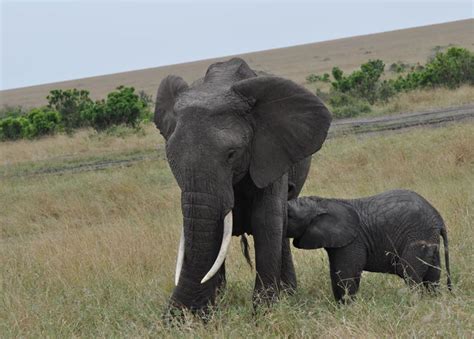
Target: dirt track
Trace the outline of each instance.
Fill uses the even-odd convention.
[[[450,122],[474,119],[474,104],[465,105],[465,106],[411,113],[363,119],[359,118],[337,120],[332,123],[329,133],[329,137],[333,137],[348,134],[376,133],[404,129],[417,126],[430,125],[441,125]]]
[[[419,126],[440,126],[452,122],[469,122],[474,121],[474,104],[446,109],[396,115],[363,119],[359,118],[351,119],[345,119],[333,121],[329,133],[329,138],[352,134],[364,134],[368,135],[376,133],[386,133]],[[90,160],[81,161],[79,158],[74,161],[57,163],[58,164],[45,163],[45,167],[19,169],[3,167],[0,167],[0,178],[25,177],[31,176],[53,174],[60,175],[68,173],[76,173],[88,171],[96,171],[114,167],[128,167],[141,162],[157,160],[164,157],[163,149],[154,149],[136,154],[132,154],[121,156],[119,160],[117,158]]]

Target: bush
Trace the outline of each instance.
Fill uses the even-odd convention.
[[[363,99],[357,98],[349,94],[338,92],[332,94],[329,100],[329,104],[331,105],[334,117],[339,118],[345,118],[354,117],[359,115],[363,113],[367,113],[371,112],[371,109],[369,103]]]
[[[376,99],[377,101],[388,102],[390,98],[394,96],[397,93],[394,87],[390,81],[384,80],[378,85],[376,93]]]
[[[30,111],[27,116],[27,119],[29,123],[27,127],[24,132],[24,137],[30,138],[34,138],[40,136],[46,135],[50,135],[56,133],[60,128],[61,117],[59,113],[49,108],[37,108]]]
[[[322,74],[324,75],[310,74],[310,75],[306,77],[306,79],[308,83],[323,82],[329,82],[330,80],[330,75],[327,73]]]
[[[317,88],[317,95],[329,103],[336,117],[346,117],[355,116],[361,113],[370,112],[370,106],[376,102],[386,102],[400,91],[406,91],[421,88],[444,86],[450,88],[455,88],[463,84],[469,84],[474,85],[474,53],[462,48],[451,47],[444,53],[438,51],[434,58],[430,59],[425,66],[419,64],[411,65],[400,62],[390,65],[390,71],[400,73],[410,69],[405,76],[401,75],[395,80],[381,80],[385,66],[382,60],[370,60],[366,63],[361,65],[360,69],[347,75],[338,67],[333,67],[332,74],[334,80],[331,84],[331,89],[328,94]],[[311,81],[319,81],[319,76],[312,74],[306,80]]]
[[[424,68],[415,70],[404,77],[400,76],[399,78],[392,82],[393,87],[398,91],[406,91],[420,88],[444,86],[452,89],[458,87],[463,84],[467,84],[474,85],[474,53],[471,52],[464,48],[450,47],[446,53],[438,52],[434,58],[426,64]]]
[[[0,138],[3,142],[3,140],[15,140],[19,139],[23,137],[23,132],[25,128],[28,123],[25,118],[17,117],[8,117],[0,120]]]
[[[60,117],[59,113],[49,108],[34,108],[27,115],[15,117],[11,116],[0,120],[0,140],[16,140],[22,138],[32,138],[55,133],[61,128],[60,121]]]
[[[133,87],[127,87],[119,86],[116,91],[109,93],[106,100],[97,101],[87,109],[84,112],[82,118],[88,121],[93,128],[99,131],[105,130],[111,126],[123,124],[132,127],[136,127],[140,121],[140,117],[144,116],[149,111],[147,106],[141,98],[135,93]]]
[[[152,96],[148,94],[145,91],[141,90],[138,93],[140,100],[143,102],[144,106],[139,119],[141,122],[146,123],[151,122],[153,118],[153,110],[154,102]]]
[[[391,64],[388,70],[394,73],[402,73],[409,69],[410,67],[410,65],[402,62],[400,61]]]
[[[51,91],[47,97],[48,103],[48,107],[52,108],[59,112],[61,116],[62,122],[66,132],[71,133],[73,129],[83,127],[87,125],[87,121],[83,120],[83,112],[88,109],[93,103],[89,96],[89,91],[85,90],[79,90],[74,88],[74,89],[61,90],[59,89]]]
[[[353,96],[362,98],[366,100],[372,105],[377,99],[377,89],[380,77],[383,74],[385,65],[382,60],[370,60],[366,63],[361,65],[360,70],[353,71],[349,76],[344,76],[343,71],[337,67],[333,68],[332,73],[335,80],[332,84],[332,89],[337,92],[349,93]]]

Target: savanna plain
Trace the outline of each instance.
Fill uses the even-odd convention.
[[[442,284],[439,295],[429,295],[409,290],[399,277],[365,272],[357,300],[352,305],[338,306],[332,299],[326,254],[322,251],[293,250],[299,286],[294,296],[285,296],[270,310],[253,314],[251,296],[255,274],[243,259],[238,238],[234,238],[227,261],[227,288],[220,298],[209,322],[205,324],[189,315],[181,326],[166,326],[161,319],[173,287],[174,266],[181,225],[180,192],[166,162],[162,140],[157,130],[149,126],[139,133],[110,136],[84,129],[71,137],[59,135],[34,141],[3,142],[0,148],[0,337],[9,337],[298,337],[302,336],[379,338],[386,337],[474,337],[474,225],[472,216],[474,203],[474,122],[464,122],[437,128],[418,128],[376,135],[342,136],[329,139],[314,157],[311,171],[302,194],[330,197],[360,197],[395,188],[413,189],[426,197],[441,213],[447,223],[454,291],[447,292],[443,259]],[[82,163],[98,163],[116,160],[116,166],[101,169],[77,166]],[[134,157],[139,160],[120,166],[120,159]]]

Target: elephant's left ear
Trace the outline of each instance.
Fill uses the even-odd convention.
[[[173,109],[178,96],[183,92],[189,88],[187,84],[180,76],[169,75],[161,81],[157,94],[154,118],[155,125],[167,141],[175,129],[176,122],[176,117]]]
[[[265,187],[283,175],[291,166],[318,151],[326,138],[331,120],[331,114],[318,97],[302,87],[291,81],[277,77],[265,76],[243,80],[234,84],[232,89],[252,106],[250,112],[255,122],[255,133],[251,153],[250,174],[255,184],[260,188]]]

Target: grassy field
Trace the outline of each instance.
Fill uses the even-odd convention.
[[[173,287],[174,265],[181,222],[179,190],[159,147],[156,158],[141,161],[129,167],[58,175],[41,175],[0,178],[0,337],[176,337],[264,337],[287,336],[356,337],[472,337],[474,333],[474,224],[472,215],[474,203],[474,123],[464,123],[433,129],[428,128],[412,129],[401,133],[359,137],[349,136],[330,139],[314,158],[312,169],[303,193],[332,197],[360,197],[393,188],[409,188],[421,193],[441,212],[447,224],[450,248],[454,293],[448,293],[444,284],[440,296],[431,296],[410,292],[398,276],[364,273],[358,300],[350,306],[338,307],[333,301],[329,282],[327,258],[323,251],[294,251],[299,287],[296,295],[284,298],[271,311],[252,316],[251,298],[254,276],[241,254],[238,238],[234,238],[227,262],[228,286],[210,323],[206,326],[190,317],[182,327],[165,327],[161,321],[161,315]],[[58,136],[31,142],[0,143],[0,171],[7,174],[37,166],[47,167],[84,158],[121,157],[124,152],[139,152],[155,148],[162,143],[160,135],[150,127],[141,134],[123,137],[99,136],[86,130],[72,137]]]

